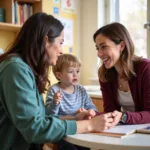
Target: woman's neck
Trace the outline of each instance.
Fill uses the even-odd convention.
[[[118,63],[114,66],[116,71],[118,75],[118,77],[120,77],[121,78],[123,74],[123,70],[121,65],[122,64]]]

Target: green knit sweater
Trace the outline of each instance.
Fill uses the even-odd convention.
[[[53,115],[47,116],[45,114],[45,108],[42,96],[40,95],[36,86],[35,79],[32,71],[30,67],[18,57],[13,57],[0,63],[0,150],[6,150],[10,149],[15,150],[26,150],[29,148],[29,144],[34,143],[39,143],[56,142],[61,139],[65,136],[71,134],[76,134],[76,121],[65,121],[61,120],[56,116],[51,116]]]

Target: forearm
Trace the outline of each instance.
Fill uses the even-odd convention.
[[[89,120],[83,120],[81,121],[76,121],[77,127],[77,133],[76,131],[77,134],[82,133],[87,133],[92,131],[92,125]],[[65,120],[76,120],[76,117],[74,116],[66,116],[64,117],[60,117],[60,119]]]
[[[81,112],[83,113],[79,113],[79,115],[73,116],[60,117],[60,119],[66,120],[65,119],[77,120],[76,122],[77,128],[76,133],[86,133],[94,131],[98,131],[99,132],[110,128],[113,124],[112,125],[113,121],[112,114],[110,113],[105,114],[94,117],[93,118],[89,120],[85,120],[84,117],[85,119],[85,114],[89,114],[86,112]]]
[[[127,124],[141,124],[150,123],[150,116],[149,118],[150,114],[150,111],[143,111],[139,112],[127,112],[128,117]]]
[[[90,120],[84,120],[82,121],[76,121],[77,125],[77,134],[82,133],[88,133],[92,131],[93,131],[92,126],[92,124]]]
[[[77,120],[76,116],[60,116],[59,118],[62,120]]]

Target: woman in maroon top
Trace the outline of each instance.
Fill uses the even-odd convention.
[[[120,122],[126,124],[135,124],[150,123],[150,60],[135,56],[134,53],[134,46],[128,31],[122,24],[118,23],[111,23],[101,28],[96,31],[93,37],[96,44],[97,53],[98,57],[102,60],[102,64],[99,69],[98,74],[104,102],[104,112],[112,112],[114,119],[114,126]]]

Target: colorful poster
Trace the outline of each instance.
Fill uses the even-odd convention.
[[[53,7],[53,14],[58,15],[59,14],[59,10],[58,7]]]
[[[60,2],[60,0],[53,0],[54,5],[55,4],[59,4]]]
[[[73,27],[73,20],[60,17],[57,17],[62,23],[64,26],[64,44],[63,45],[69,46],[73,46],[73,35],[74,37],[73,30],[74,32]]]
[[[61,7],[62,11],[71,13],[75,13],[76,11],[76,0],[61,0]]]

